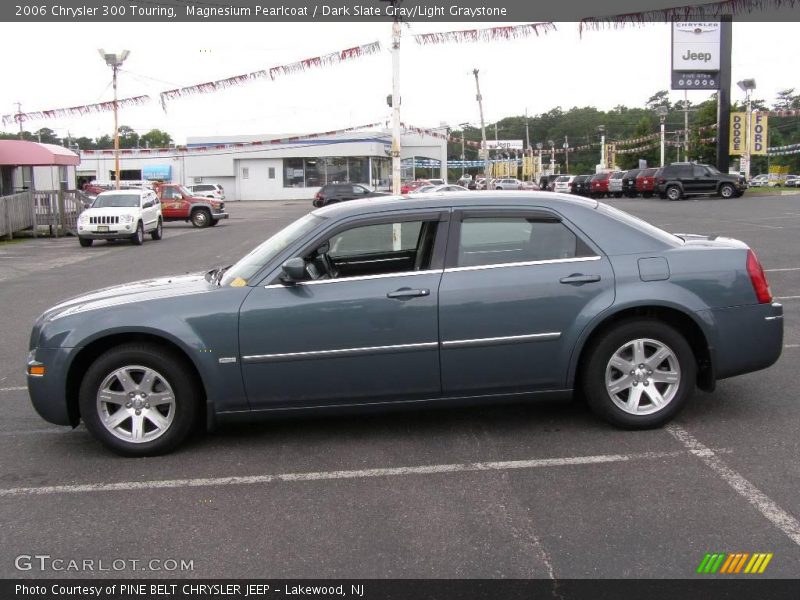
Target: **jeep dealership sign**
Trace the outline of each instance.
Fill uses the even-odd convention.
[[[672,89],[719,89],[720,50],[720,22],[674,22],[672,26]]]

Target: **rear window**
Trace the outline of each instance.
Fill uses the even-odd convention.
[[[612,180],[613,179],[620,179],[624,177],[624,172],[617,172],[611,175]]]
[[[659,240],[671,246],[678,246],[683,244],[683,240],[639,218],[604,203],[598,203],[598,209],[602,212],[613,218],[630,226],[634,227]]]
[[[561,176],[556,179],[556,182],[567,182],[570,180],[570,176]]]
[[[637,176],[642,177],[650,177],[654,176],[658,169],[656,168],[649,168],[644,170]]]
[[[630,170],[625,173],[624,172],[624,177],[627,178],[635,177],[639,174],[641,170],[639,169],[632,169],[634,170]]]

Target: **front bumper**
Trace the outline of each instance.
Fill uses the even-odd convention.
[[[226,212],[213,212],[211,216],[215,221],[217,220],[228,219],[230,215]]]
[[[70,408],[67,401],[66,392],[67,373],[73,348],[37,348],[29,353],[28,368],[33,364],[45,366],[45,376],[27,375],[28,392],[32,403],[37,413],[45,420],[58,425],[67,425],[76,426],[79,420],[77,406]]]
[[[775,363],[780,357],[783,347],[783,305],[774,301],[772,304],[758,304],[700,311],[701,315],[706,321],[714,324],[716,335],[713,345],[716,379],[722,379],[767,368]]]

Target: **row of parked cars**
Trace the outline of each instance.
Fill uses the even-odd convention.
[[[783,186],[788,187],[800,187],[800,176],[793,174],[784,175],[779,178],[777,175],[758,174],[750,180],[749,185],[753,187],[779,187]]]
[[[607,197],[633,197],[641,196],[647,198],[657,195],[663,199],[677,200],[694,195],[715,195],[724,198],[740,197],[748,187],[744,176],[720,173],[714,166],[696,163],[678,162],[659,168],[649,168],[599,173],[592,175],[563,175],[555,177],[544,189],[594,198]]]

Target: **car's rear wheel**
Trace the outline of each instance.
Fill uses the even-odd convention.
[[[128,456],[148,456],[161,454],[171,451],[189,434],[197,417],[199,393],[197,385],[188,374],[184,363],[178,356],[158,346],[149,344],[126,344],[112,349],[99,357],[87,370],[80,387],[79,400],[81,415],[89,431],[106,446],[117,453]]]
[[[93,242],[93,239],[81,237],[79,237],[79,240],[80,246],[84,247],[88,247],[92,246]]]
[[[151,232],[151,236],[153,240],[161,240],[163,236],[163,227],[162,220],[159,218],[156,229]]]
[[[727,199],[732,198],[735,194],[735,190],[733,186],[729,184],[722,184],[719,189],[719,194],[722,198]]]
[[[665,192],[666,198],[672,201],[676,201],[681,199],[683,195],[681,189],[677,186],[668,186]]]
[[[191,221],[193,226],[199,228],[204,228],[209,226],[211,221],[211,217],[209,211],[205,209],[198,209],[191,214]]]
[[[142,245],[144,241],[144,230],[143,225],[140,220],[137,225],[136,231],[132,237],[131,236],[131,240],[134,245]]]
[[[592,410],[605,420],[617,426],[630,429],[643,429],[661,426],[673,418],[684,406],[693,392],[696,374],[696,362],[690,346],[678,331],[662,322],[648,319],[635,319],[618,325],[602,334],[589,349],[588,361],[583,372],[583,389]]]

